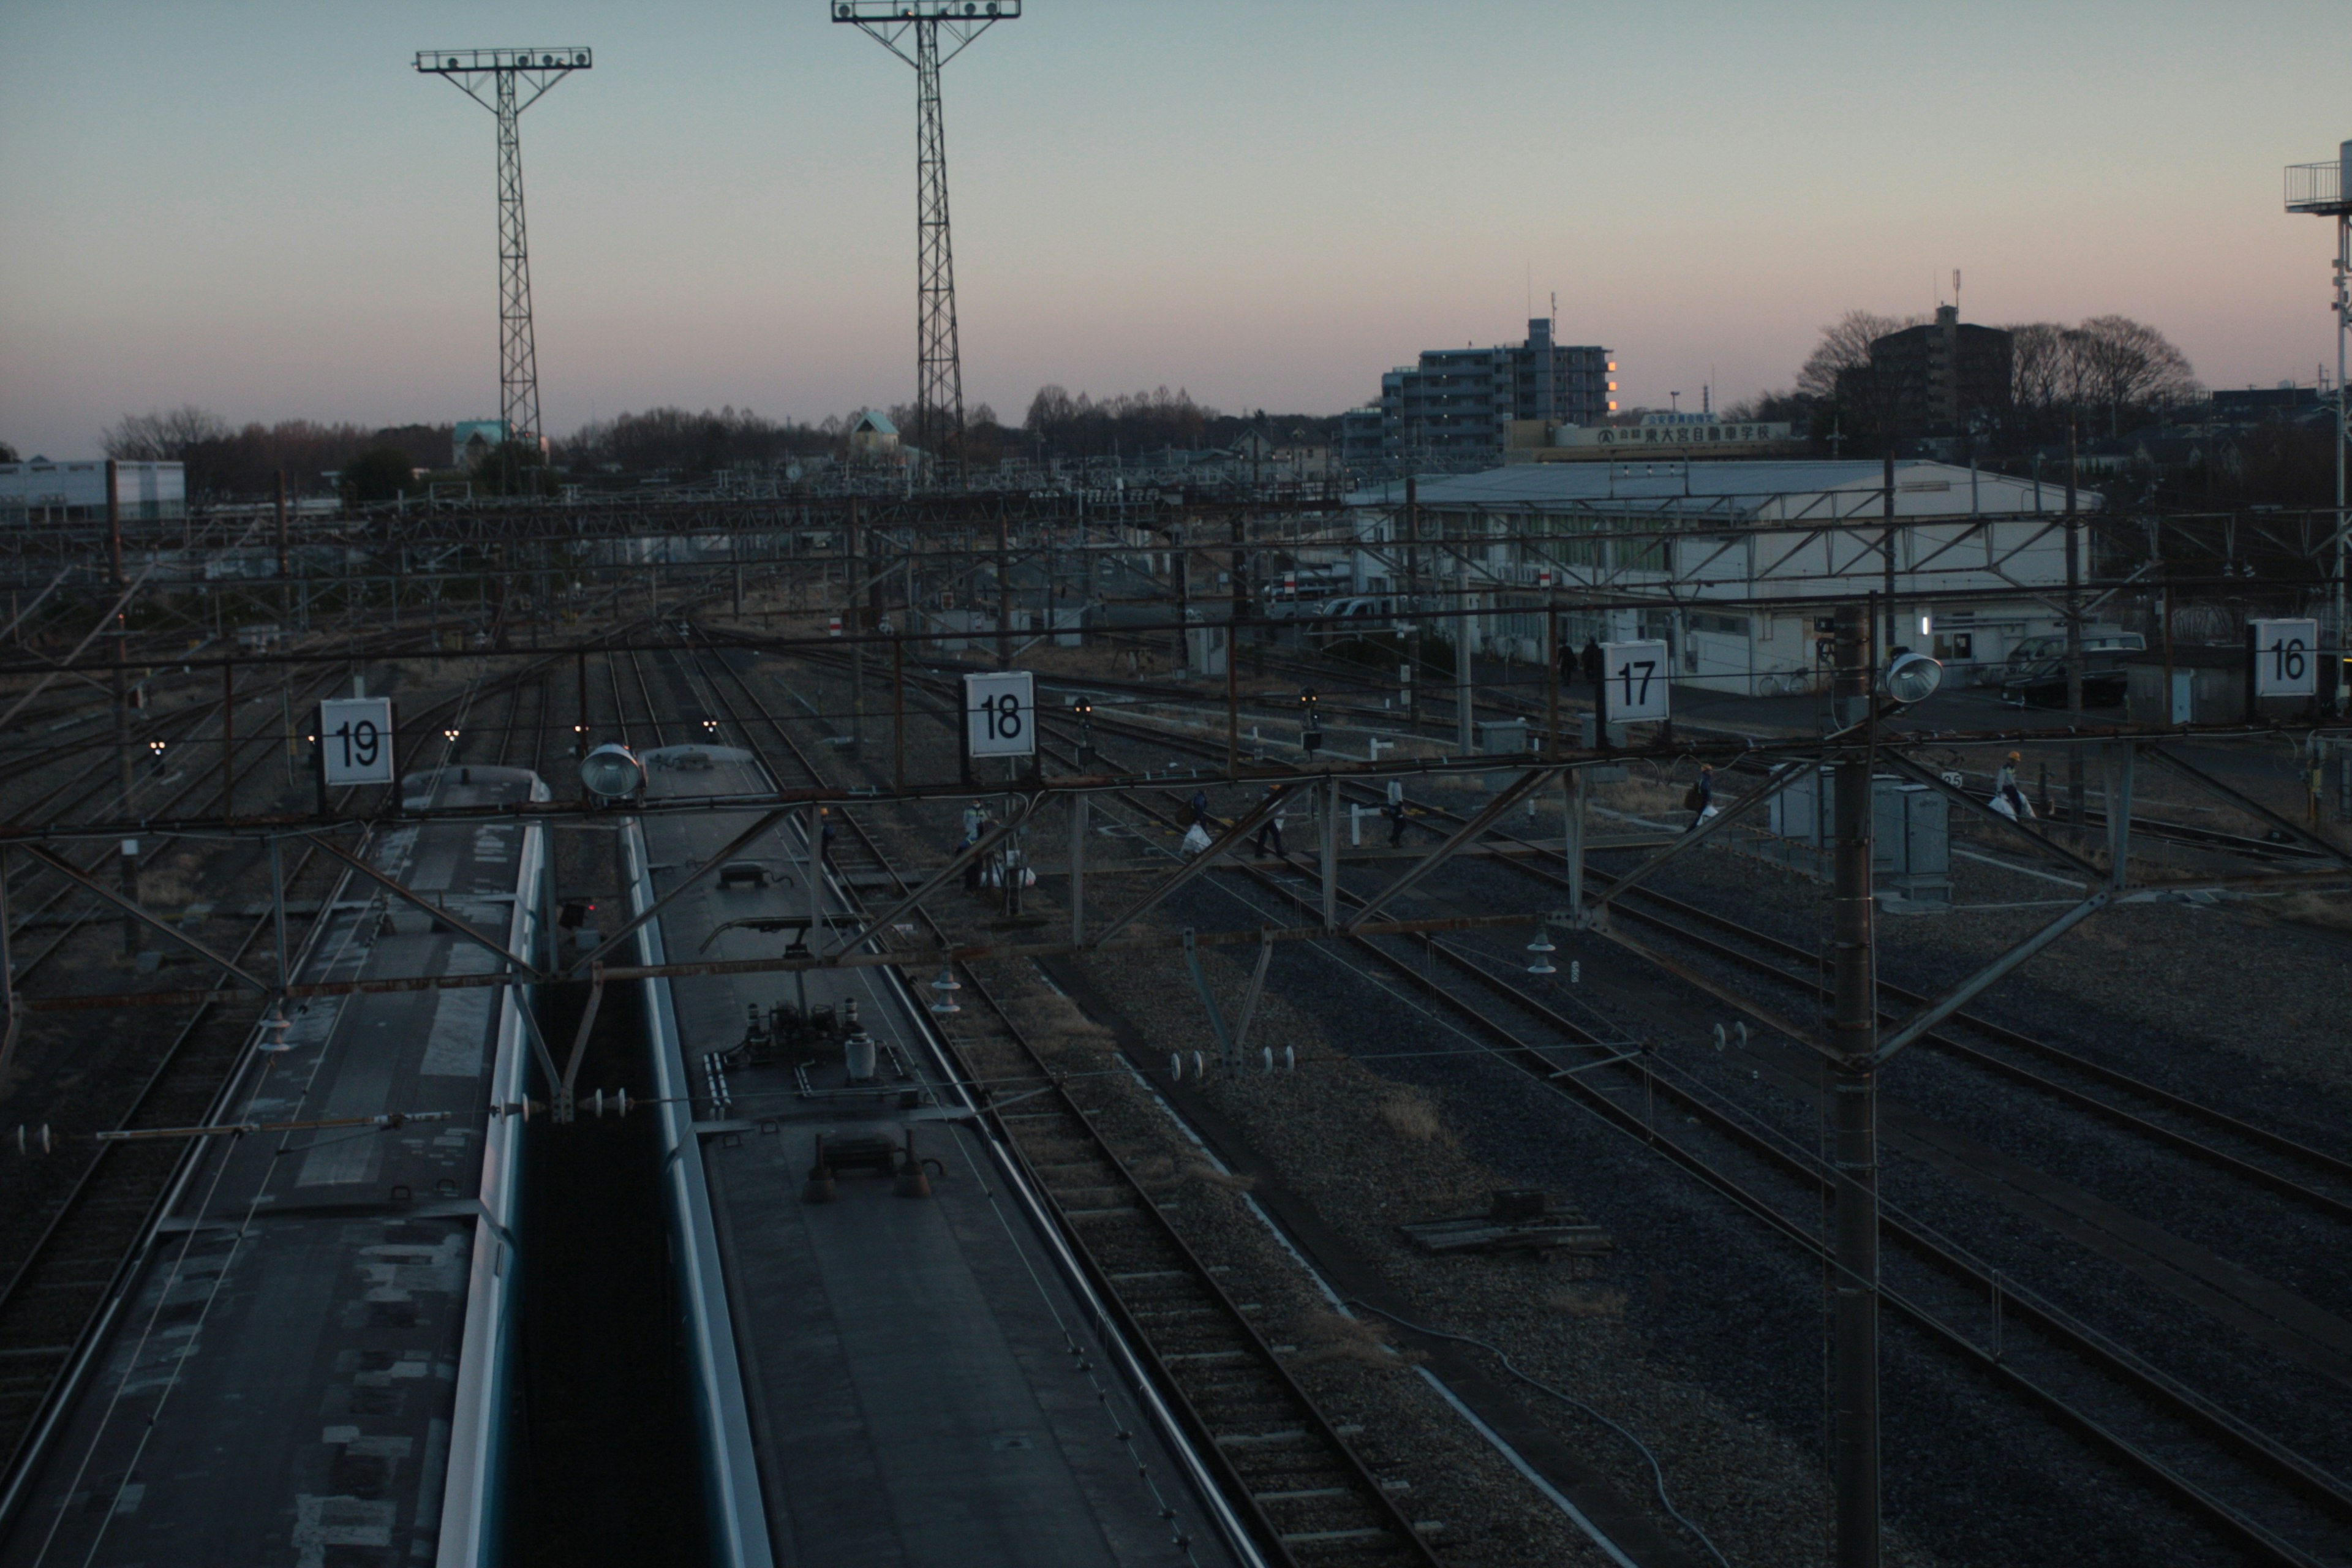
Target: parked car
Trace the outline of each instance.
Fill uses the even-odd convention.
[[[2006,676],[2000,686],[2001,700],[2019,706],[2065,707],[2067,702],[2067,663],[2063,656],[2045,658]],[[2084,708],[2111,708],[2124,705],[2128,685],[2126,672],[2116,663],[2096,668],[2086,661],[2083,680],[2083,701]]]
[[[2143,635],[2107,626],[2095,626],[2084,628],[2083,645],[2088,662],[2105,668],[2116,664],[2123,654],[2145,651],[2147,642]],[[2049,659],[2063,659],[2066,650],[2066,637],[2062,634],[2025,638],[2011,649],[2004,667],[2004,679],[2015,678]]]

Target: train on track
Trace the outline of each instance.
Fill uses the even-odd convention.
[[[431,1562],[447,1568],[498,1561],[518,1399],[518,1217],[524,1153],[531,999],[509,957],[537,966],[549,942],[547,832],[535,823],[474,820],[379,830],[363,851],[368,865],[430,902],[423,909],[353,870],[289,963],[297,987],[432,975],[436,986],[316,994],[260,1024],[202,1126],[177,1131],[186,1152],[99,1311],[79,1336],[0,1493],[0,1565]],[[546,785],[527,768],[448,765],[403,779],[409,808],[497,805],[548,799]]]

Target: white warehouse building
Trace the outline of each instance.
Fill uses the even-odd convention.
[[[1897,640],[1944,660],[1959,680],[1986,678],[2023,640],[2061,631],[2065,565],[2065,485],[1918,459],[1894,463],[1890,530],[1888,472],[1882,461],[1801,459],[1517,465],[1416,483],[1422,551],[1414,582],[1438,604],[1477,608],[1475,618],[1431,622],[1440,637],[1465,626],[1479,652],[1528,659],[1543,658],[1543,573],[1548,569],[1566,641],[1657,637],[1670,642],[1679,681],[1705,689],[1772,695],[1811,689],[1818,679],[1815,621],[1833,606],[1885,588],[1891,536],[1895,595],[1905,605]],[[1366,595],[1406,592],[1404,483],[1357,494],[1356,584]],[[2086,513],[2103,506],[2099,493],[2078,489],[2074,504]],[[1613,601],[1610,607],[1578,608],[1579,596]],[[1927,605],[1913,596],[1967,595]],[[2092,571],[2086,529],[2081,569]]]
[[[0,524],[101,521],[107,516],[107,459],[57,461],[37,458],[27,461],[0,463]],[[127,521],[177,519],[185,513],[184,469],[181,461],[123,461],[113,464],[121,517]]]

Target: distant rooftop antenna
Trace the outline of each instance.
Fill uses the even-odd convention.
[[[1953,304],[1957,315],[1959,307],[1961,282],[1961,269],[1955,268],[1953,271]]]
[[[918,93],[918,215],[919,286],[918,380],[915,444],[938,457],[961,444],[964,425],[940,77],[940,68],[996,21],[1020,18],[1023,0],[834,0],[832,20],[859,27],[916,68]],[[944,29],[950,46],[942,54],[940,36]],[[904,46],[911,34],[912,53]]]
[[[518,119],[520,113],[571,71],[591,68],[592,54],[585,47],[420,51],[414,61],[418,73],[441,75],[494,113],[497,121],[500,296],[501,448],[507,473],[513,475],[519,442],[537,451],[542,434],[530,300]]]
[[[2352,322],[2352,140],[2341,143],[2336,162],[2286,166],[2285,174],[2285,207],[2288,212],[2334,216],[2337,229],[2337,254],[2333,266],[2334,306],[2338,321],[2338,353],[2336,393],[2336,426],[2335,447],[2336,511],[2333,616],[2336,647],[2343,647],[2347,628],[2346,580],[2347,543],[2346,449],[2347,437],[2345,385],[2347,328]],[[2345,698],[2339,682],[2338,703]]]

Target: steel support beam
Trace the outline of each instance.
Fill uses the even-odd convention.
[[[1359,933],[1375,911],[1429,876],[1460,850],[1476,842],[1504,813],[1561,770],[1551,765],[1527,769],[1446,840],[1424,856],[1400,878],[1372,896],[1341,929],[1351,935]]]
[[[940,889],[974,860],[1011,836],[1034,814],[1044,796],[1034,795],[1024,797],[1021,809],[995,828],[962,848],[926,881],[866,922],[856,934],[842,944],[844,951],[855,950]],[[1087,796],[1073,796],[1082,811]]]
[[[1616,880],[1594,902],[1594,913],[1599,911],[1621,895],[1642,883],[1658,869],[1790,786],[1805,771],[1801,763],[1781,765],[1762,787],[1745,795],[1727,809],[1719,810],[1715,817],[1690,829]]]
[[[137,902],[97,882],[37,845],[25,847],[35,858],[74,883],[119,908],[127,917],[167,936],[213,965],[265,995],[274,988],[141,907]]]
[[[1898,1052],[1937,1028],[1981,993],[2114,900],[2116,889],[2106,889],[2096,892],[2030,937],[1926,1005],[1880,1041],[1872,1055],[1872,1062],[1882,1065]]]
[[[2084,879],[2088,885],[2095,885],[2105,879],[2098,868],[2045,836],[2036,833],[2017,821],[1991,809],[1990,805],[1944,781],[1937,773],[1890,748],[1881,752],[1881,763],[1942,794],[1946,798],[1979,816],[2002,826],[2033,850],[2058,862]]]
[[[578,978],[663,909],[716,868],[790,816],[790,809],[776,809],[764,812],[752,825],[709,859],[694,868],[645,910],[628,921],[564,972],[565,978]]]
[[[2346,865],[2352,865],[2352,858],[2339,847],[2159,746],[2150,747],[2150,756],[2210,793],[2288,836],[2297,842]]]
[[[1087,945],[1090,948],[1097,947],[1221,860],[1265,818],[1287,803],[1282,795],[1268,795],[1244,814],[1209,847],[1113,921]]]
[[[1084,794],[1071,797],[1069,811],[1068,889],[1069,939],[1073,945],[1084,945],[1086,921],[1085,889],[1085,853],[1089,825],[1091,797]]]

